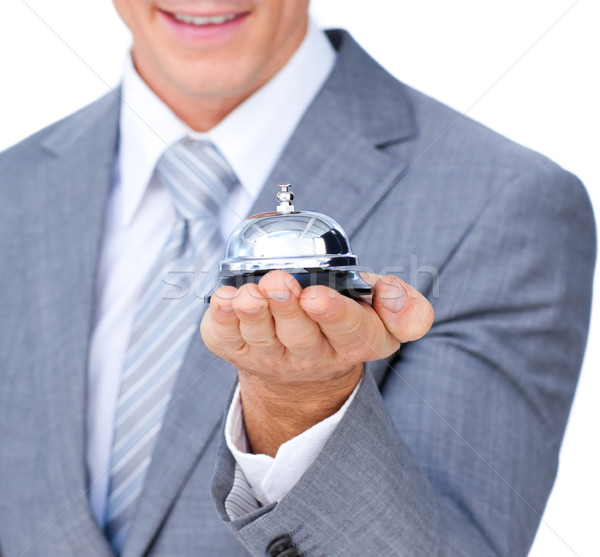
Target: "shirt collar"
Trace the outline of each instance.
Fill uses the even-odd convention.
[[[157,97],[136,72],[130,56],[126,58],[122,83],[122,101],[120,121],[121,137],[118,160],[118,170],[121,201],[120,221],[125,227],[130,224],[142,200],[159,158],[167,147],[187,136],[212,141],[232,167],[244,189],[252,198],[256,198],[298,123],[329,75],[335,63],[335,51],[322,31],[310,20],[306,37],[289,61],[270,81],[240,105],[216,126],[207,133],[195,132],[176,116],[161,99]],[[260,114],[260,125],[256,124]]]

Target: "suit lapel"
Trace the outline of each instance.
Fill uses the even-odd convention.
[[[33,206],[29,214],[43,216],[25,224],[33,246],[40,247],[32,259],[36,264],[32,280],[41,306],[32,312],[37,316],[39,341],[35,358],[40,387],[47,405],[51,435],[49,443],[54,449],[47,468],[59,511],[54,527],[61,527],[78,555],[107,556],[112,554],[105,537],[93,518],[87,501],[86,446],[86,398],[89,343],[93,322],[97,268],[100,254],[107,200],[113,183],[117,140],[119,99],[114,95],[103,99],[84,113],[75,115],[60,126],[41,145],[48,156],[43,173],[44,188],[36,188],[27,196]],[[156,455],[148,475],[135,526],[125,549],[125,555],[141,555],[159,527],[187,475],[218,426],[235,376],[232,367],[209,353],[198,334],[192,344],[175,386],[171,406],[156,447]]]
[[[40,180],[27,195],[34,209],[28,213],[37,217],[25,225],[32,238],[30,245],[40,249],[35,258],[36,272],[33,281],[38,294],[32,299],[40,301],[36,313],[38,343],[33,348],[40,386],[48,406],[51,453],[47,467],[59,511],[65,511],[57,518],[55,526],[63,527],[74,548],[86,555],[110,555],[89,509],[86,496],[87,483],[85,461],[85,448],[87,359],[94,307],[96,266],[99,256],[106,202],[113,179],[114,156],[117,142],[118,98],[111,94],[60,125],[45,140],[42,147],[47,157]]]
[[[323,129],[323,144],[332,146],[326,150],[317,150],[308,157],[299,144],[290,145],[286,155],[276,167],[256,204],[256,210],[274,210],[276,189],[275,185],[281,182],[293,183],[294,201],[297,210],[312,210],[326,214],[338,221],[350,236],[358,229],[365,218],[386,193],[402,176],[407,166],[406,160],[399,158],[392,158],[385,152],[376,148],[361,136],[353,133],[340,133],[333,128],[334,121],[329,129]],[[323,119],[319,124],[326,126],[327,122]]]
[[[359,228],[364,219],[390,188],[396,185],[408,166],[408,155],[398,155],[402,150],[395,149],[393,156],[386,148],[406,141],[415,136],[416,130],[412,110],[403,86],[383,70],[343,31],[329,31],[329,38],[338,50],[338,58],[331,76],[303,118],[254,206],[255,213],[274,209],[276,185],[282,181],[294,184],[295,203],[298,210],[313,210],[327,214],[337,220],[351,236]],[[370,102],[365,104],[365,97],[370,98]]]

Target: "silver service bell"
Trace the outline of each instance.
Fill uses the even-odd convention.
[[[221,286],[228,285],[238,288],[245,283],[256,282],[270,270],[282,269],[292,274],[303,288],[313,285],[325,285],[351,298],[371,302],[371,286],[361,278],[357,269],[358,259],[351,251],[349,240],[345,232],[337,222],[325,214],[309,211],[296,211],[292,202],[294,198],[290,184],[280,184],[276,198],[279,203],[276,212],[261,213],[249,217],[239,224],[230,236],[227,244],[225,258],[220,264],[219,278],[215,290]]]

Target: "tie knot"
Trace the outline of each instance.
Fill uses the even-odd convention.
[[[210,218],[216,218],[220,210],[226,202],[229,194],[238,181],[230,166],[213,144],[207,141],[197,141],[186,138],[167,149],[159,161],[157,167],[157,174],[163,183],[171,193],[174,205],[179,214],[186,220],[196,220]]]

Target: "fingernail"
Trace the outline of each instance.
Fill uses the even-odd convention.
[[[407,298],[406,291],[399,282],[392,282],[382,297],[382,302],[385,308],[393,312],[398,312],[405,305]]]
[[[290,291],[288,290],[283,290],[279,291],[268,291],[267,294],[269,298],[277,302],[283,302],[288,300],[290,295]]]
[[[219,309],[224,312],[231,312],[233,308],[230,306],[218,305]]]

